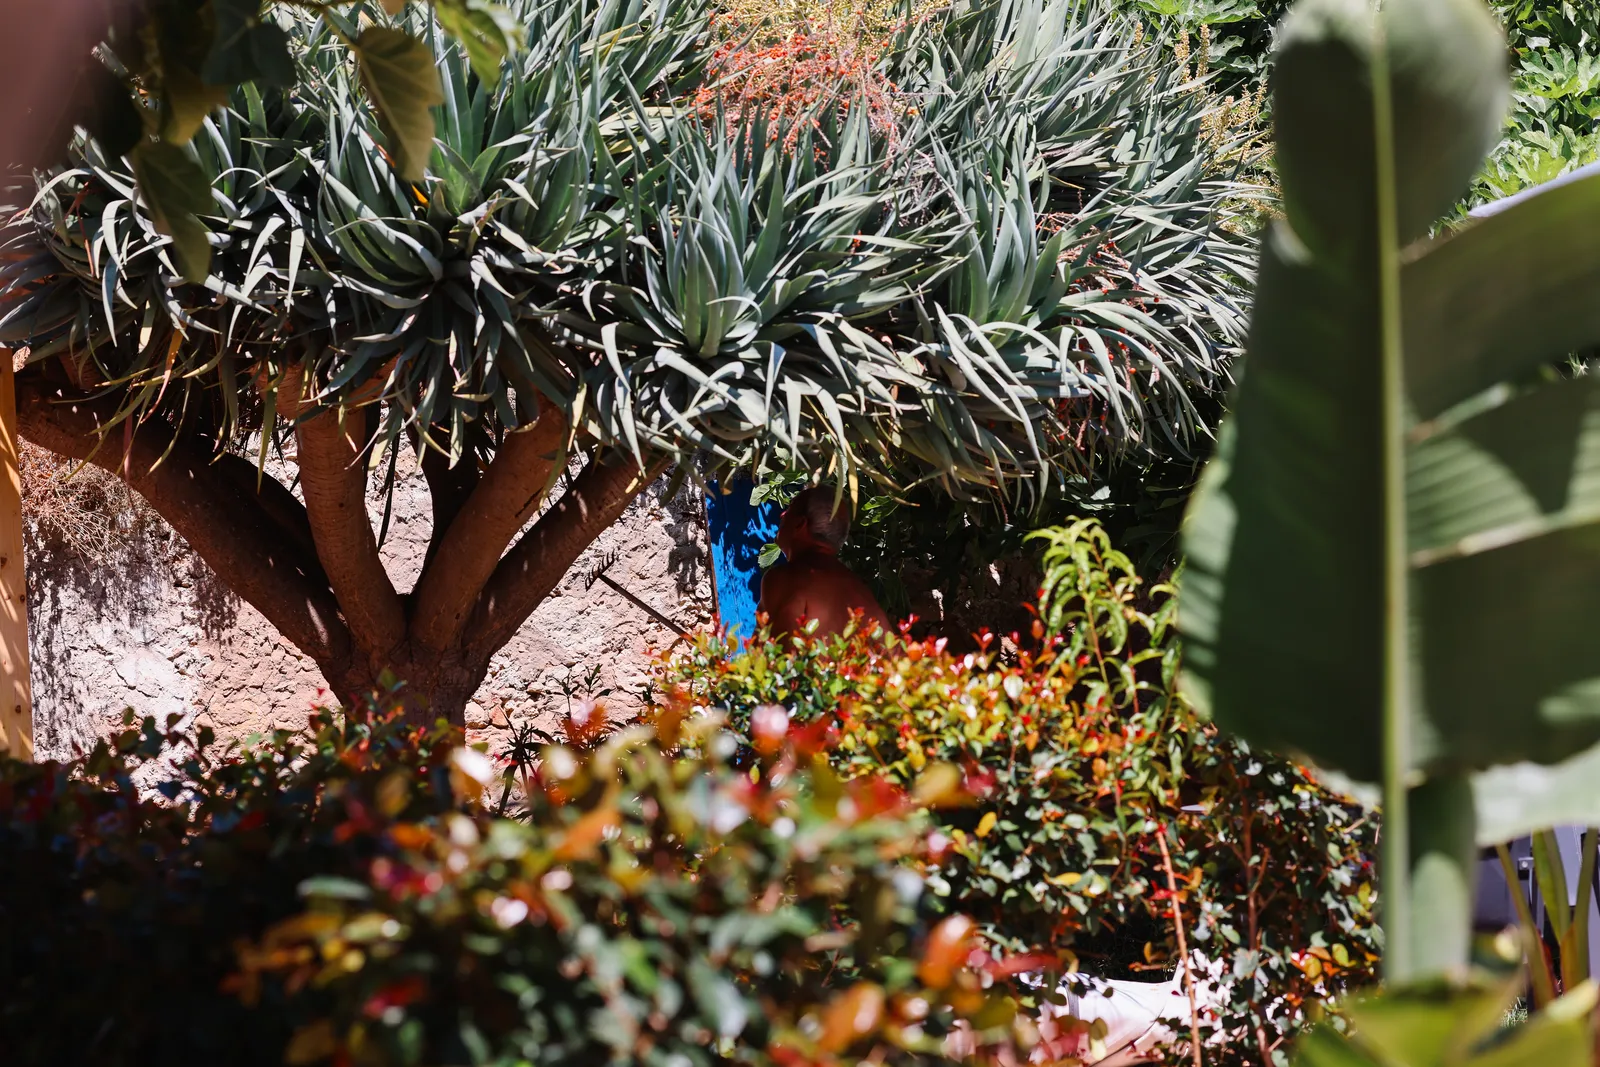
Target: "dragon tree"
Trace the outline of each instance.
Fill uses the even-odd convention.
[[[992,492],[1023,508],[1129,454],[1186,451],[1209,434],[1198,400],[1223,390],[1239,339],[1250,248],[1225,225],[1233,197],[1210,99],[1108,2],[1005,0],[914,11],[871,32],[737,31],[696,2],[521,0],[510,7],[521,45],[496,65],[434,28],[429,11],[358,4],[341,16],[267,8],[290,42],[296,77],[238,85],[179,152],[209,178],[209,198],[151,208],[149,175],[81,132],[66,165],[37,176],[30,205],[6,229],[0,341],[26,355],[16,383],[24,438],[123,475],[227,584],[317,663],[333,691],[348,700],[390,670],[407,683],[419,713],[459,719],[490,661],[599,534],[656,478],[741,469],[814,470],[853,492],[934,483],[955,493]],[[334,18],[404,30],[435,55],[385,88],[431,105],[434,140],[422,180],[408,182]],[[365,499],[412,449],[432,494],[432,539],[419,580],[401,590],[386,573]],[[202,220],[210,256],[184,256],[170,235],[174,210]]]

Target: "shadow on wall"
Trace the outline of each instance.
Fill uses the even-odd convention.
[[[671,479],[662,478],[650,489],[662,526],[673,542],[666,561],[680,597],[702,597],[711,579],[706,543],[705,499],[693,484],[687,482],[673,495]]]
[[[64,755],[87,746],[104,731],[105,694],[124,689],[128,655],[160,615],[173,610],[172,588],[187,589],[193,604],[179,604],[184,623],[198,629],[196,636],[214,637],[235,624],[240,604],[165,522],[119,479],[97,467],[82,467],[24,442],[22,459],[31,656],[38,743],[41,751]]]
[[[66,757],[108,732],[129,704],[141,715],[195,715],[227,739],[292,722],[321,692],[321,675],[254,611],[221,583],[175,532],[116,476],[92,467],[73,473],[77,465],[25,445],[24,480],[36,733],[41,755]],[[617,556],[611,575],[642,601],[686,627],[708,621],[711,581],[701,492],[691,483],[670,494],[671,480],[661,479],[635,502],[617,525],[603,534],[495,661],[477,699],[483,729],[508,728],[513,720],[551,724],[564,706],[560,680],[596,664],[619,714],[632,713],[652,662],[651,649],[667,648],[676,634],[606,587],[586,589],[583,576],[602,556]],[[398,583],[414,577],[431,535],[431,517],[425,481],[411,463],[402,468],[383,561]],[[367,503],[375,524],[383,514],[382,498],[372,494]]]

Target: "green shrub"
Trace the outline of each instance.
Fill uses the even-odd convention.
[[[934,817],[948,845],[928,872],[943,907],[975,917],[996,952],[1047,954],[1106,978],[1178,973],[1180,958],[1172,915],[1174,894],[1189,943],[1214,963],[1219,1009],[1201,1027],[1227,1044],[1221,1063],[1265,1063],[1304,1020],[1310,1003],[1372,979],[1378,946],[1368,859],[1374,834],[1364,812],[1327,791],[1304,769],[1218,736],[1171,688],[1182,652],[1169,627],[1175,605],[1167,585],[1147,589],[1098,525],[1086,520],[1039,535],[1046,544],[1034,648],[1003,659],[988,635],[977,635],[986,652],[956,657],[942,638],[919,642],[854,633],[824,641],[753,644],[744,656],[709,638],[668,664],[666,682],[686,688],[701,705],[722,711],[753,740],[784,717],[831,728],[831,759],[844,775],[911,783],[933,766],[960,767],[968,804],[939,809]]]
[[[1513,77],[1513,104],[1503,139],[1485,163],[1467,199],[1474,205],[1517,193],[1600,159],[1600,7],[1561,0],[1493,0],[1492,5],[1507,31]]]
[[[1503,139],[1482,168],[1462,206],[1471,207],[1538,185],[1600,158],[1600,6],[1568,0],[1488,0],[1506,33],[1514,82],[1512,104]],[[1219,92],[1257,93],[1269,78],[1276,25],[1292,5],[1286,0],[1123,0],[1126,9],[1137,14],[1167,40],[1187,40],[1187,34],[1202,34],[1209,69]]]
[[[392,711],[355,722],[316,712],[310,730],[219,753],[209,735],[196,740],[152,797],[136,792],[133,775],[160,768],[163,748],[186,743],[146,720],[74,765],[0,764],[0,937],[5,945],[0,1045],[16,1063],[667,1064],[944,1061],[942,1034],[960,1017],[995,1042],[1010,1042],[1013,1011],[969,967],[971,922],[928,909],[915,862],[929,839],[923,818],[907,795],[879,778],[842,781],[813,759],[801,731],[779,740],[774,773],[759,783],[725,765],[735,741],[712,722],[666,711],[656,727],[630,727],[589,748],[549,746],[525,783],[528,809],[520,821],[493,817],[496,768],[452,731],[405,728]],[[681,729],[696,739],[691,755],[667,755]],[[576,741],[597,736],[603,724],[590,718]]]

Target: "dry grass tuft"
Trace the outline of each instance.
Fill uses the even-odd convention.
[[[23,440],[20,451],[24,521],[35,538],[46,539],[93,565],[125,550],[130,539],[144,539],[162,523],[155,511],[120,479],[96,466],[79,464]]]
[[[913,0],[909,5],[903,0],[730,0],[720,5],[724,25],[746,33],[753,32],[768,43],[798,34],[823,36],[858,44],[886,41],[907,24],[926,17],[943,3],[932,0]]]

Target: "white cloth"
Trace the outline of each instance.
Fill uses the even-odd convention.
[[[1058,989],[1066,997],[1063,1005],[1047,1005],[1039,1021],[1047,1059],[1074,1057],[1093,1067],[1119,1067],[1158,1060],[1158,1050],[1174,1041],[1176,1029],[1187,1029],[1190,1007],[1180,978],[1158,983],[1112,980],[1076,975]]]

